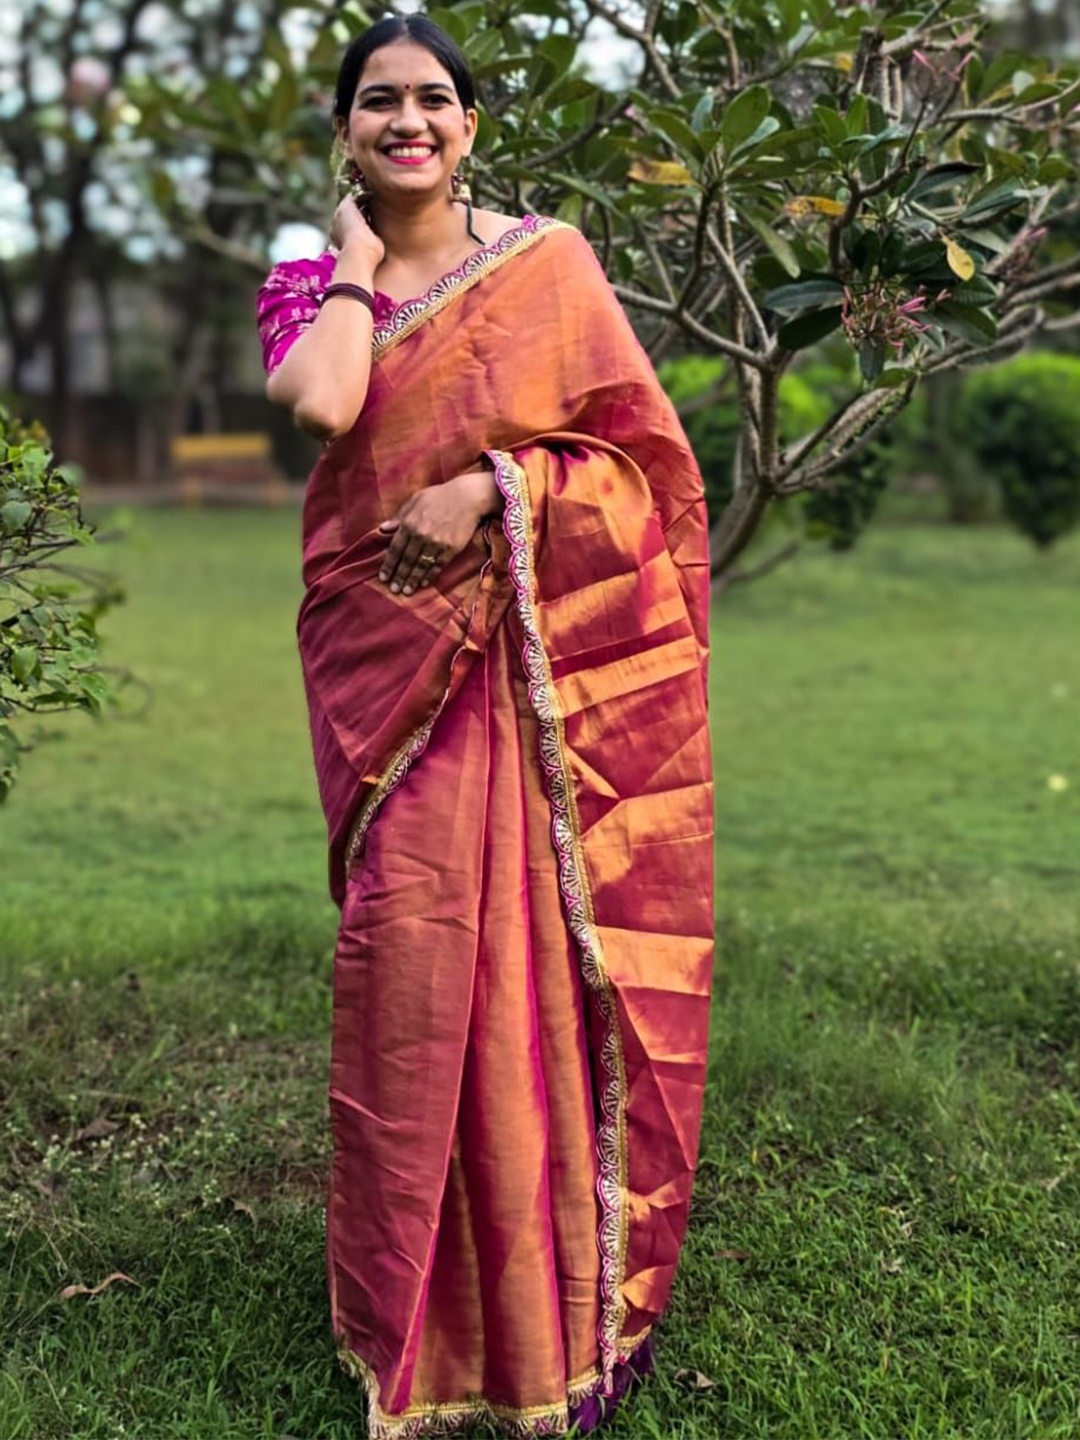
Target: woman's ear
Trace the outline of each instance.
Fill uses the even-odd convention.
[[[463,153],[467,157],[470,153],[476,136],[478,125],[478,113],[475,108],[465,109],[466,125],[466,148]]]

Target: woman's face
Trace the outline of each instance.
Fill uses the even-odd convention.
[[[463,156],[470,153],[476,129],[477,111],[463,109],[449,73],[428,50],[408,40],[400,40],[378,48],[369,58],[361,74],[347,124],[346,142],[371,191],[378,196],[450,193],[450,179]]]

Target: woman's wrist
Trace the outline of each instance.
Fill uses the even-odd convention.
[[[475,507],[478,521],[489,515],[501,513],[502,507],[502,497],[495,480],[494,470],[489,468],[472,470],[459,478],[466,483],[469,500]]]

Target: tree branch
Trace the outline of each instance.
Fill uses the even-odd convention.
[[[621,284],[615,284],[613,288],[617,296],[626,303],[677,321],[688,333],[711,349],[730,356],[758,370],[765,369],[765,362],[762,356],[713,332],[686,312],[678,312],[676,305]]]
[[[795,556],[802,549],[802,541],[795,539],[790,541],[758,564],[750,568],[721,571],[712,579],[712,593],[717,596],[734,585],[759,579],[775,570]]]

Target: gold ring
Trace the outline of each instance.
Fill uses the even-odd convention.
[[[418,557],[421,562],[430,564],[436,562],[438,558],[436,555],[428,555],[422,554]]]

